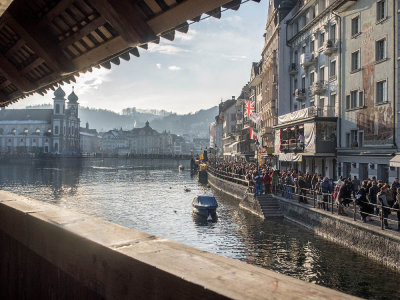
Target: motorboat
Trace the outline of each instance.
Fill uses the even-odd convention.
[[[197,214],[198,215],[210,218],[215,218],[216,216],[216,210],[218,206],[218,204],[214,196],[200,195],[202,196],[196,196],[193,201],[192,204],[193,208],[193,212]]]

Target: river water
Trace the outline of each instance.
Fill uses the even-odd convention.
[[[0,162],[0,189],[9,191],[80,212],[104,218],[109,221],[133,228],[197,248],[239,260],[301,279],[361,297],[372,299],[400,299],[400,275],[356,253],[316,236],[312,232],[287,220],[270,220],[265,222],[238,207],[238,201],[220,194],[198,183],[195,177],[190,176],[188,161],[110,159],[73,159],[37,161]],[[195,196],[204,193],[214,193],[219,204],[217,222],[208,222],[192,216],[191,202]],[[178,171],[178,164],[186,165],[185,171]],[[185,188],[189,188],[191,192],[185,192]]]

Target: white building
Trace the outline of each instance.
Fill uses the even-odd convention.
[[[80,122],[78,115],[78,98],[73,91],[68,97],[68,107],[65,109],[65,93],[60,86],[54,93],[53,104],[53,109],[2,109],[0,112],[0,152],[7,155],[52,153],[55,154],[78,154],[80,150],[79,126]]]

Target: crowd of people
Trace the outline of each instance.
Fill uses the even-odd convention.
[[[397,230],[400,231],[400,183],[398,177],[390,185],[380,180],[373,176],[365,180],[361,181],[355,176],[352,178],[342,178],[341,175],[336,182],[331,178],[321,176],[321,174],[302,173],[295,170],[287,170],[283,171],[275,170],[268,165],[264,165],[257,167],[256,163],[240,161],[235,162],[231,161],[218,161],[210,162],[216,171],[226,174],[232,177],[241,179],[243,184],[247,184],[249,188],[256,195],[275,193],[292,200],[295,194],[299,202],[306,203],[315,198],[319,208],[326,210],[330,210],[329,203],[333,203],[337,206],[339,215],[346,215],[345,207],[350,205],[354,201],[359,207],[360,215],[363,222],[373,221],[373,216],[383,215],[385,228],[391,228],[387,221],[388,217],[392,212],[397,214],[398,224]]]

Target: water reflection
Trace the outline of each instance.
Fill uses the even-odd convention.
[[[240,260],[301,279],[319,284],[359,296],[372,299],[396,299],[400,293],[399,275],[347,249],[317,237],[311,232],[288,221],[279,219],[264,222],[238,207],[238,201],[214,192],[218,202],[218,221],[211,222],[192,214],[192,201],[196,195],[212,192],[207,186],[198,184],[195,177],[190,176],[189,162],[148,160],[140,161],[121,159],[100,159],[72,160],[51,161],[24,161],[0,163],[0,188],[85,213],[95,215],[122,225],[134,228],[204,250]],[[186,167],[184,171],[177,170],[180,163]],[[191,190],[185,192],[185,187]]]

